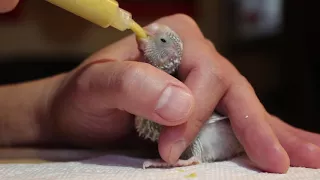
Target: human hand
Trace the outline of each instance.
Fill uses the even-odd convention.
[[[316,168],[320,167],[319,155],[320,135],[308,132],[289,126],[267,112],[259,101],[247,80],[238,72],[234,66],[216,51],[213,44],[205,38],[193,20],[183,15],[177,15],[160,19],[157,23],[162,23],[167,25],[177,32],[184,42],[184,57],[179,72],[179,76],[183,83],[155,68],[146,64],[134,62],[139,59],[139,54],[134,36],[128,37],[111,45],[88,58],[81,66],[69,73],[61,75],[48,90],[45,107],[45,113],[49,124],[53,123],[53,132],[59,132],[60,137],[69,143],[73,142],[83,145],[103,144],[113,142],[127,135],[133,127],[133,119],[131,114],[140,115],[164,125],[168,126],[161,134],[159,145],[160,156],[166,161],[173,162],[177,160],[184,148],[180,146],[172,146],[182,139],[188,144],[192,141],[205,121],[215,108],[229,117],[233,128],[239,140],[243,145],[250,159],[258,165],[261,169],[272,172],[285,172],[289,165]],[[185,105],[185,111],[175,112],[170,111],[170,103],[166,112],[164,107],[156,110],[156,105],[164,89],[170,85],[182,93],[181,97],[185,101],[176,101],[174,105],[191,103],[189,110]],[[168,98],[173,101],[179,98]]]
[[[272,172],[286,172],[290,163],[295,166],[320,167],[320,161],[316,159],[320,154],[320,136],[315,134],[296,129],[284,123],[267,113],[263,106],[259,101],[249,83],[236,69],[233,65],[218,53],[211,42],[205,39],[194,21],[184,15],[177,15],[159,19],[158,23],[166,24],[178,33],[183,41],[185,47],[182,64],[179,70],[179,76],[183,84],[172,77],[146,64],[134,62],[139,59],[139,54],[134,36],[128,37],[98,52],[87,59],[84,64],[66,76],[58,91],[54,93],[51,111],[60,130],[74,142],[85,144],[92,141],[100,143],[116,140],[130,131],[133,122],[131,114],[139,115],[167,126],[161,134],[159,142],[159,151],[163,159],[168,162],[175,162],[186,147],[174,143],[183,140],[187,146],[194,138],[205,121],[211,114],[214,107],[230,117],[231,122],[238,139],[243,145],[250,159],[258,165],[261,169]],[[170,85],[174,85],[183,94],[179,96],[184,100],[168,99],[175,103],[185,104],[185,109],[179,112],[161,111],[154,110],[163,90]]]

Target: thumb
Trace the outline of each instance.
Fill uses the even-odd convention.
[[[20,0],[1,0],[0,3],[0,13],[6,13],[12,11],[17,5],[19,1]]]
[[[172,126],[184,123],[192,113],[194,108],[194,99],[190,91],[183,83],[164,72],[146,63],[131,61],[101,61],[98,63],[91,63],[80,75],[77,80],[78,88],[81,92],[90,94],[90,100],[86,100],[87,107],[100,108],[102,107],[108,109],[113,108],[123,110],[135,115],[141,116],[148,119],[163,125]]]

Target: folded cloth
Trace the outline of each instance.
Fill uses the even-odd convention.
[[[246,156],[238,157],[231,160],[212,163],[206,163],[185,167],[162,169],[142,169],[142,164],[145,159],[136,158],[120,155],[106,155],[81,161],[61,162],[55,162],[36,164],[0,164],[0,179],[3,180],[122,180],[163,180],[167,179],[174,180],[186,179],[221,180],[316,180],[320,179],[320,170],[296,167],[291,167],[286,174],[275,174],[262,172],[254,168],[253,166]]]

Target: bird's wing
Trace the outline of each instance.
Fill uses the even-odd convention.
[[[211,124],[221,120],[225,120],[229,118],[226,116],[221,115],[215,112],[214,112],[207,122],[207,124]]]

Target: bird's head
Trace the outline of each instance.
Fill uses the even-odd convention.
[[[148,63],[170,74],[176,71],[181,62],[182,58],[183,50],[183,44],[178,34],[168,27],[168,26],[160,24],[153,24],[146,28],[145,29],[147,34],[147,38],[137,38],[138,46],[139,50],[141,51],[144,56],[144,60]]]

